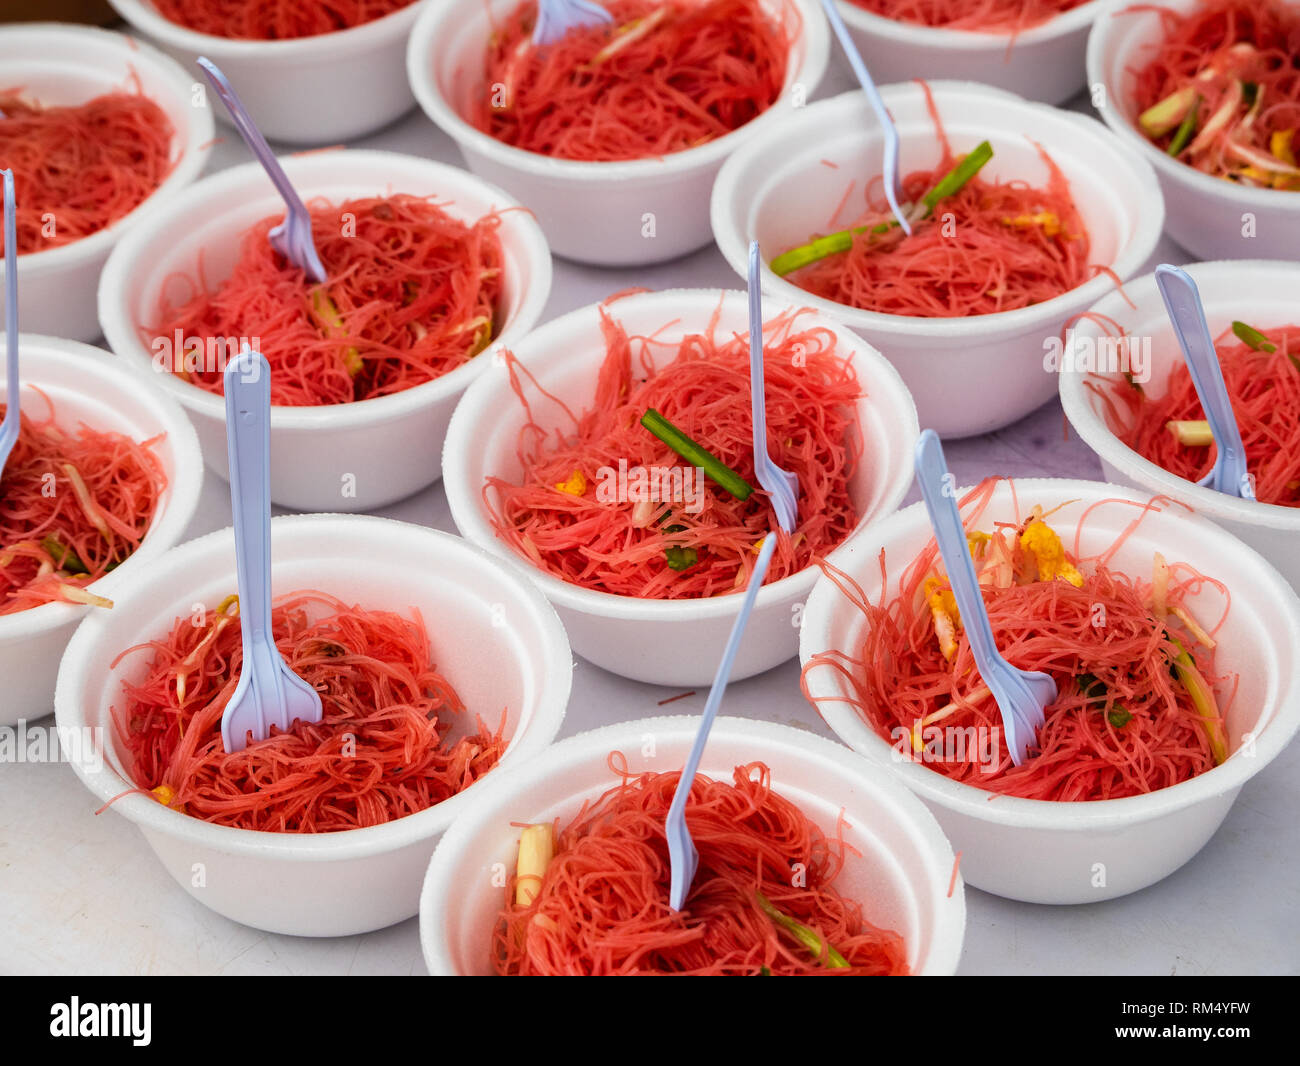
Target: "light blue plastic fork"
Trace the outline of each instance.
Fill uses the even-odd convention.
[[[749,251],[748,278],[751,404],[753,444],[756,477],[763,489],[768,492],[781,527],[789,533],[793,532],[797,521],[798,477],[780,467],[771,459],[767,444],[765,398],[763,327],[760,280],[761,262],[759,243],[752,240]]]
[[[686,804],[715,717],[722,700],[750,613],[771,561],[777,542],[776,534],[770,530],[763,543],[760,553],[707,698],[699,727],[665,820],[665,828],[670,860],[670,905],[673,910],[682,910],[698,865],[698,853],[685,821]]]
[[[588,0],[539,0],[538,15],[532,39],[534,45],[541,46],[557,42],[574,29],[612,23],[614,18],[606,9]]]
[[[722,700],[747,623],[775,550],[777,537],[773,529],[765,538],[709,693],[699,727],[665,821],[665,828],[670,860],[670,906],[675,910],[682,910],[698,865],[698,854],[685,819],[686,803],[715,717]],[[751,401],[753,405],[753,444],[755,467],[760,484],[770,494],[780,527],[788,533],[793,532],[797,519],[797,479],[770,460],[766,445],[761,302],[758,281],[758,244],[751,244],[749,276],[751,376]]]
[[[1156,281],[1179,342],[1197,394],[1210,426],[1216,448],[1216,458],[1211,472],[1197,483],[1219,492],[1249,500],[1255,500],[1254,486],[1247,470],[1244,446],[1223,378],[1221,368],[1196,284],[1185,271],[1169,264],[1160,264],[1155,271]]]
[[[234,692],[222,715],[222,739],[227,754],[245,749],[249,733],[255,741],[268,738],[272,725],[286,732],[295,720],[318,722],[324,712],[319,694],[288,667],[275,646],[271,628],[271,564],[270,479],[270,369],[261,353],[245,350],[228,364],[224,376],[227,437],[243,656],[241,673]]]
[[[228,110],[237,129],[285,202],[287,210],[285,220],[269,231],[268,240],[273,248],[300,268],[314,282],[323,283],[327,276],[314,242],[309,212],[290,182],[272,151],[222,71],[207,58],[201,56],[196,60]]]
[[[1021,670],[1008,663],[999,653],[987,614],[955,496],[955,483],[949,473],[938,435],[929,428],[922,433],[916,447],[916,475],[979,674],[993,696],[1001,713],[1007,749],[1015,765],[1020,766],[1045,719],[1044,709],[1057,698],[1057,685],[1047,673]]]
[[[881,125],[884,138],[883,183],[887,200],[896,219],[905,233],[911,235],[911,224],[900,206],[898,198],[899,182],[899,135],[891,117],[835,5],[835,0],[821,0],[823,9],[858,80]]]
[[[16,235],[16,211],[14,185],[12,168],[0,171],[3,176],[3,200],[6,301],[5,309],[6,357],[6,413],[0,428],[0,476],[18,438],[20,427],[20,397],[17,288],[18,257]]]

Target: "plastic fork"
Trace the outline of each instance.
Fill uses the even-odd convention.
[[[670,906],[676,911],[682,910],[698,865],[698,854],[685,819],[685,808],[710,730],[726,689],[734,661],[757,595],[770,564],[777,542],[775,531],[769,531],[763,542],[755,568],[746,589],[740,610],[733,624],[723,656],[712,683],[698,730],[665,820],[665,830],[670,860]]]
[[[18,438],[20,427],[20,406],[17,283],[18,259],[16,235],[15,194],[12,168],[0,171],[3,178],[3,198],[6,301],[5,309],[6,357],[6,413],[0,428],[0,476]]]
[[[1256,499],[1252,479],[1247,471],[1244,447],[1196,284],[1184,270],[1169,264],[1160,264],[1155,271],[1156,281],[1177,337],[1199,399],[1210,426],[1216,448],[1216,458],[1210,473],[1196,483],[1219,492],[1249,500]]]
[[[237,129],[285,202],[287,210],[285,220],[269,231],[268,240],[273,248],[300,268],[314,282],[323,284],[327,276],[314,242],[309,212],[290,182],[272,151],[222,71],[206,57],[199,56],[197,62],[228,110]]]
[[[899,180],[899,135],[892,119],[835,5],[835,0],[821,0],[822,6],[848,61],[881,125],[884,138],[883,183],[888,202],[895,217],[905,234],[911,235],[911,224],[900,206],[898,198]]]
[[[679,911],[684,905],[698,865],[698,853],[685,821],[685,807],[711,727],[725,692],[743,634],[776,547],[777,534],[771,529],[764,540],[707,699],[701,721],[664,823],[670,858],[670,907]],[[797,523],[797,479],[770,459],[766,445],[765,392],[763,372],[763,339],[759,274],[759,249],[756,241],[750,247],[749,286],[751,397],[754,428],[753,443],[755,469],[760,485],[769,492],[780,527],[790,534]]]
[[[1057,699],[1057,685],[1047,673],[1019,670],[1007,662],[998,651],[979,586],[966,535],[955,498],[955,483],[948,470],[938,434],[928,429],[922,433],[916,447],[916,475],[979,674],[994,697],[1002,716],[1005,742],[1014,764],[1022,765],[1029,747],[1045,722],[1044,708]]]
[[[556,43],[573,29],[613,23],[613,17],[606,9],[588,0],[540,0],[537,19],[532,38],[533,45],[540,46]]]
[[[761,259],[758,241],[751,241],[749,253],[748,276],[751,407],[755,474],[762,488],[769,493],[780,527],[788,533],[793,533],[797,522],[798,478],[778,465],[771,459],[767,444],[765,396],[763,328],[760,281]]]
[[[225,369],[224,384],[231,499],[234,526],[243,657],[240,678],[222,716],[222,739],[227,754],[245,749],[249,733],[255,741],[268,738],[272,725],[286,732],[295,720],[318,722],[324,712],[319,694],[288,667],[275,646],[271,629],[271,536],[269,483],[270,368],[262,354],[245,349]]]

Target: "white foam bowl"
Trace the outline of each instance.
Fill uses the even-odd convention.
[[[1110,278],[1101,273],[1062,295],[1027,308],[966,318],[924,318],[859,310],[815,296],[773,273],[765,263],[786,249],[852,221],[856,210],[847,210],[828,228],[829,214],[856,180],[853,204],[859,204],[863,177],[881,173],[884,143],[864,95],[858,90],[812,105],[743,145],[723,166],[712,194],[712,223],[718,246],[734,269],[746,277],[749,242],[757,238],[764,249],[763,288],[782,302],[809,304],[844,323],[879,348],[897,368],[916,400],[921,423],[948,438],[982,434],[1013,422],[1053,398],[1057,382],[1044,367],[1045,344],[1058,336],[1063,324],[1114,288]],[[1164,208],[1151,169],[1094,120],[1022,99],[1002,91],[969,83],[935,82],[930,87],[955,153],[965,153],[987,138],[996,152],[980,176],[1045,185],[1050,176],[1032,141],[1043,145],[1066,177],[1091,239],[1091,262],[1106,265],[1123,279],[1135,273],[1152,253],[1160,236]],[[900,132],[902,172],[937,165],[941,153],[921,87],[913,83],[885,86],[880,90]]]
[[[1142,796],[1094,802],[1053,802],[1002,796],[952,780],[920,763],[901,760],[889,741],[876,734],[847,702],[845,681],[824,667],[808,670],[804,679],[828,726],[874,767],[895,776],[920,796],[963,857],[961,867],[968,884],[1010,899],[1049,904],[1089,903],[1125,895],[1161,880],[1192,858],[1213,837],[1243,785],[1281,752],[1300,726],[1300,601],[1267,561],[1220,528],[1173,503],[1146,517],[1109,564],[1115,569],[1149,579],[1154,551],[1161,551],[1170,562],[1185,561],[1228,585],[1232,607],[1217,637],[1216,670],[1239,675],[1240,685],[1226,714],[1230,756],[1224,764],[1186,782]],[[875,603],[882,600],[879,552],[885,550],[889,598],[896,595],[899,576],[933,536],[923,504],[904,509],[855,541],[841,566]],[[1094,502],[1115,498],[1146,502],[1151,497],[1102,482],[1019,478],[1014,484],[1022,518],[1036,503],[1050,508],[1069,500],[1050,520],[1069,549],[1082,511]],[[810,596],[801,639],[801,661],[831,648],[857,654],[866,633],[867,620],[825,579]],[[1087,520],[1081,542],[1082,555],[1094,554],[1110,546],[1138,514],[1134,507],[1117,504],[1098,508]],[[1009,484],[1002,482],[981,517],[980,528],[1017,518]],[[1187,600],[1191,610],[1209,622],[1219,617],[1223,599],[1209,586]]]
[[[1059,382],[1062,406],[1073,427],[1100,458],[1105,479],[1157,495],[1168,495],[1211,519],[1264,555],[1295,587],[1300,588],[1300,508],[1246,501],[1184,480],[1132,451],[1115,436],[1105,418],[1104,404],[1087,382],[1123,380],[1119,364],[1093,370],[1104,334],[1095,320],[1083,319],[1073,328],[1064,352]],[[1221,334],[1235,318],[1265,327],[1295,321],[1295,293],[1300,290],[1300,265],[1293,262],[1234,260],[1185,266],[1199,287],[1212,337]],[[1093,309],[1099,315],[1109,316],[1133,337],[1150,339],[1150,381],[1142,385],[1147,396],[1155,401],[1167,393],[1170,373],[1184,361],[1152,273],[1127,284],[1125,290],[1136,309],[1117,294],[1107,297]]]
[[[369,516],[314,515],[277,518],[272,523],[273,595],[315,588],[356,605],[408,615],[414,607],[428,626],[434,661],[467,706],[463,725],[471,729],[476,712],[492,727],[504,709],[508,749],[487,777],[432,808],[374,827],[320,834],[258,832],[211,824],[174,811],[143,795],[128,795],[110,809],[137,824],[169,874],[198,901],[230,919],[271,932],[309,936],[341,936],[369,931],[407,919],[417,912],[420,882],[437,839],[458,818],[473,807],[486,779],[514,772],[551,743],[562,724],[571,682],[571,657],[562,627],[548,604],[519,574],[452,536],[412,525]],[[233,534],[228,528],[184,544],[158,559],[111,615],[89,617],[72,639],[59,678],[56,702],[59,729],[100,729],[105,747],[102,769],[86,759],[73,764],[86,787],[104,802],[135,786],[124,767],[110,711],[122,702],[122,683],[141,679],[150,656],[137,653],[112,666],[118,654],[143,641],[162,638],[199,603],[211,608],[236,587]],[[201,864],[206,884],[195,887],[195,864]]]
[[[903,936],[912,974],[952,975],[960,957],[965,921],[964,893],[959,875],[954,882],[954,856],[937,823],[914,797],[884,775],[874,774],[842,746],[800,730],[767,722],[725,717],[715,721],[699,772],[730,783],[735,766],[761,761],[771,767],[773,790],[792,802],[830,836],[841,814],[845,818],[844,839],[850,850],[835,886],[844,897],[861,902],[866,920]],[[514,869],[520,823],[570,822],[583,806],[617,784],[605,760],[612,750],[625,752],[630,773],[679,771],[695,737],[699,719],[678,715],[611,725],[565,740],[518,772],[485,789],[472,813],[459,821],[442,839],[427,872],[420,901],[420,934],[426,965],[434,976],[492,975],[491,936],[504,902],[504,889],[493,884],[492,870],[499,863]]]
[[[1200,0],[1163,0],[1150,8],[1123,14],[1125,8],[1136,7],[1125,0],[1113,0],[1098,14],[1088,41],[1087,68],[1089,84],[1103,89],[1105,105],[1098,109],[1105,122],[1123,141],[1126,149],[1153,165],[1166,201],[1168,235],[1198,259],[1292,258],[1300,238],[1300,196],[1293,192],[1250,188],[1212,176],[1171,158],[1139,132],[1135,124],[1139,112],[1133,100],[1134,73],[1152,59],[1155,47],[1164,39],[1158,10],[1162,8],[1184,13],[1200,5]]]
[[[443,461],[444,485],[454,522],[468,541],[522,564],[559,612],[577,652],[590,662],[625,677],[663,685],[703,685],[712,680],[744,592],[700,599],[664,600],[638,598],[579,588],[537,568],[496,537],[482,494],[488,475],[517,480],[522,470],[516,450],[526,412],[511,388],[506,367],[496,365],[468,391],[451,420]],[[876,351],[830,319],[811,313],[797,320],[800,327],[820,326],[835,331],[839,352],[850,354],[860,384],[868,394],[856,407],[865,445],[864,455],[849,485],[863,527],[896,509],[912,482],[912,453],[918,430],[914,407],[898,375]],[[596,379],[606,351],[597,304],[547,322],[512,350],[542,387],[579,413],[593,404]],[[612,304],[609,313],[633,335],[657,334],[657,341],[676,342],[688,335],[705,333],[712,315],[720,313],[714,336],[720,341],[748,330],[746,294],[719,290],[671,290],[625,297]],[[814,566],[761,588],[731,675],[736,680],[768,670],[796,654],[798,607],[811,590],[817,571]],[[571,426],[555,404],[533,402],[533,419],[546,430]],[[789,308],[770,301],[763,308],[767,322]],[[675,355],[656,345],[652,357],[664,363]]]
[[[108,260],[100,287],[100,314],[105,338],[123,358],[149,372],[190,414],[197,428],[207,464],[223,479],[228,476],[224,399],[154,365],[154,341],[141,336],[139,325],[157,318],[160,295],[168,291],[176,301],[190,291],[182,276],[195,276],[200,257],[209,286],[228,276],[238,255],[241,233],[262,218],[283,211],[283,204],[258,163],[249,163],[206,178],[142,222]],[[272,408],[271,497],[276,504],[297,510],[368,511],[408,496],[438,479],[442,439],[457,398],[491,359],[491,349],[435,380],[394,394],[341,405]],[[513,344],[533,326],[545,305],[551,283],[551,262],[546,242],[534,220],[505,193],[455,167],[387,152],[340,151],[283,158],[285,171],[306,200],[322,197],[336,203],[354,197],[400,193],[436,196],[448,212],[470,223],[495,209],[504,211],[498,232],[504,255],[504,282],[494,343]]]
[[[877,84],[919,78],[927,80],[943,78],[975,81],[1008,90],[1030,99],[1057,105],[1084,88],[1084,55],[1088,33],[1103,0],[1093,0],[1016,35],[1013,42],[1009,33],[985,33],[926,26],[880,16],[844,0],[838,0],[837,6]]]
[[[211,111],[191,106],[191,78],[167,56],[122,34],[94,28],[44,23],[7,27],[0,34],[0,88],[22,87],[25,96],[47,106],[74,106],[113,90],[133,91],[132,75],[137,76],[143,93],[161,108],[173,126],[173,169],[159,187],[134,210],[98,232],[73,243],[19,256],[19,318],[24,331],[85,341],[97,339],[100,332],[96,311],[96,291],[101,269],[117,241],[158,204],[196,179],[204,168],[215,133]],[[0,257],[0,314],[4,306],[4,260]],[[51,205],[56,228],[58,205]]]
[[[492,25],[517,6],[517,0],[434,0],[424,7],[411,35],[406,62],[414,95],[429,118],[457,142],[470,170],[510,191],[536,214],[556,254],[585,263],[618,266],[637,265],[670,260],[709,244],[708,194],[723,159],[739,145],[771,128],[783,113],[812,94],[825,72],[829,48],[827,25],[815,0],[761,0],[770,12],[795,11],[803,27],[793,42],[781,99],[746,125],[699,147],[661,157],[627,161],[585,162],[553,158],[506,145],[478,129],[463,117],[476,94],[488,91],[483,82],[484,58]]]
[[[92,592],[116,601],[142,581],[156,558],[179,541],[196,512],[202,483],[202,467],[197,437],[179,406],[107,352],[73,341],[21,333],[19,341],[23,415],[44,420],[53,404],[56,425],[70,430],[82,423],[97,430],[120,433],[140,442],[163,434],[154,447],[168,481],[147,534],[137,551],[107,575],[87,586]],[[0,671],[6,679],[0,706],[0,726],[42,717],[52,712],[56,676],[63,651],[79,622],[93,612],[107,615],[117,611],[69,603],[51,603],[0,617]],[[0,381],[0,399],[7,399],[8,384]]]
[[[297,144],[337,143],[378,130],[408,111],[414,105],[401,63],[407,40],[421,4],[415,3],[377,20],[335,33],[280,41],[235,39],[196,32],[164,18],[148,0],[109,0],[113,7],[132,27],[148,37],[192,73],[194,83],[203,83],[194,60],[205,55],[226,74],[255,122],[268,139]],[[224,107],[218,104],[215,111],[225,124],[231,124]]]

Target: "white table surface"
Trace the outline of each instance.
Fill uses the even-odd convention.
[[[110,812],[95,817],[96,802],[65,764],[0,765],[0,972],[30,974],[424,974],[416,918],[375,933],[338,939],[306,939],[265,933],[232,922],[203,907],[169,878],[132,824]],[[1009,901],[967,887],[968,922],[961,974],[1271,974],[1300,972],[1300,818],[1300,745],[1295,745],[1247,785],[1216,836],[1189,864],[1156,886],[1118,900],[1082,906],[1050,907]],[[1053,402],[1006,430],[945,446],[959,484],[990,474],[1100,478],[1100,464],[1086,446],[1066,430],[1059,404]],[[559,261],[543,321],[629,287],[744,287],[715,246],[669,264],[614,270]],[[624,680],[577,659],[569,710],[561,737],[615,721],[702,710],[705,691],[661,710],[656,702],[679,692]],[[797,660],[729,687],[724,713],[747,715],[833,736],[799,693]],[[392,126],[352,145],[405,152],[464,165],[453,143],[417,111]],[[440,484],[377,513],[455,533]],[[209,472],[189,537],[230,524],[227,485]],[[214,149],[210,172],[251,158],[229,127],[218,127],[224,141]],[[832,96],[853,86],[838,57],[817,97]],[[1152,261],[1186,262],[1187,255],[1165,240]]]

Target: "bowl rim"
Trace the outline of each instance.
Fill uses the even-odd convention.
[[[493,770],[457,794],[432,807],[376,826],[316,834],[278,833],[216,825],[166,807],[140,794],[123,794],[134,786],[105,759],[103,773],[89,777],[83,763],[73,760],[71,765],[84,786],[102,801],[114,801],[112,808],[147,833],[156,833],[230,855],[286,861],[334,861],[364,858],[410,846],[444,831],[473,801],[471,793],[504,764],[524,766],[553,743],[565,716],[572,683],[572,658],[566,632],[553,608],[532,584],[479,548],[447,532],[374,515],[317,513],[276,516],[271,524],[291,537],[302,527],[347,527],[345,533],[361,530],[367,538],[418,533],[454,562],[455,556],[474,556],[500,573],[539,632],[545,646],[538,659],[551,665],[550,675],[542,678],[528,736],[518,732]],[[83,694],[88,682],[85,650],[102,642],[113,630],[108,620],[91,616],[76,629],[60,667],[55,696],[56,728],[79,730],[86,727]],[[229,526],[183,543],[161,558],[173,567],[196,557],[206,557],[232,543],[233,528]],[[157,576],[137,584],[130,596],[149,595]]]
[[[762,288],[785,301],[800,300],[869,334],[966,342],[987,335],[1010,334],[1068,318],[1076,308],[1091,305],[1116,287],[1106,272],[1101,270],[1081,284],[1043,302],[1023,308],[956,318],[923,317],[878,312],[839,304],[808,292],[773,272],[766,258],[762,264]],[[1117,164],[1129,167],[1131,179],[1145,190],[1146,201],[1142,206],[1134,232],[1120,246],[1109,267],[1122,279],[1139,269],[1153,254],[1163,231],[1165,213],[1162,193],[1150,164],[1128,152],[1108,128],[1090,118],[1018,96],[1007,90],[972,82],[937,80],[927,82],[938,106],[947,99],[968,102],[975,97],[990,106],[1049,115],[1077,139],[1085,129],[1097,142],[1110,148]],[[718,248],[733,270],[745,277],[749,236],[733,225],[732,210],[740,180],[790,127],[777,126],[767,135],[753,139],[738,148],[723,165],[714,186],[710,206],[711,223]],[[801,116],[787,116],[783,121],[791,126],[824,119],[825,125],[844,126],[840,113],[863,107],[861,90],[852,90],[806,105]],[[913,100],[923,91],[915,81],[882,86],[879,92],[888,105],[892,100]]]
[[[173,167],[161,184],[130,211],[102,229],[71,243],[20,255],[21,272],[30,285],[41,276],[79,265],[98,256],[107,255],[141,220],[150,217],[155,210],[193,185],[205,169],[216,137],[212,109],[187,107],[184,111],[189,117],[186,128],[174,131],[177,153]],[[150,65],[161,81],[170,81],[169,89],[182,99],[189,98],[192,81],[178,62],[148,42],[103,28],[50,22],[35,22],[8,26],[5,31],[7,40],[18,42],[20,35],[38,39],[49,35],[82,41],[94,47],[101,47],[104,56],[124,57],[128,65]],[[0,257],[0,278],[4,277],[5,263]],[[99,69],[107,70],[111,65],[107,60]]]
[[[881,16],[857,6],[849,0],[836,0],[836,5],[851,28],[896,44],[919,45],[938,51],[1007,51],[1011,33],[953,29],[945,26],[929,26]],[[1108,0],[1087,0],[1079,6],[1053,16],[1047,20],[1016,34],[1010,47],[1014,56],[1016,49],[1024,49],[1080,31],[1091,24],[1097,13]]]
[[[1188,481],[1155,464],[1119,441],[1085,395],[1085,380],[1097,375],[1076,366],[1065,367],[1064,363],[1057,376],[1061,404],[1072,427],[1099,458],[1141,482],[1147,492],[1173,497],[1212,517],[1261,528],[1300,532],[1300,508],[1240,499]],[[1239,281],[1249,281],[1249,274],[1291,274],[1300,286],[1300,262],[1275,260],[1215,260],[1188,264],[1183,268],[1200,284],[1225,283],[1240,273]],[[1132,311],[1119,293],[1110,294],[1089,310],[1119,319]],[[1136,300],[1155,288],[1153,272],[1126,282],[1126,292]],[[1096,333],[1096,323],[1086,318],[1073,326],[1065,348],[1068,353],[1072,348],[1075,330]]]
[[[1222,764],[1188,780],[1141,796],[1082,802],[1035,800],[998,794],[953,780],[920,764],[892,758],[893,746],[867,726],[840,697],[843,689],[826,670],[817,671],[807,679],[807,692],[829,698],[815,709],[840,740],[862,756],[897,777],[925,801],[953,814],[986,824],[1043,831],[1086,832],[1111,830],[1148,822],[1235,791],[1281,753],[1300,727],[1300,670],[1291,665],[1274,708],[1277,715],[1254,744],[1252,758],[1235,752]],[[1286,613],[1281,620],[1288,632],[1277,638],[1300,648],[1300,598],[1267,559],[1222,528],[1184,508],[1170,513],[1166,496],[1167,505],[1155,514],[1193,525],[1202,539],[1251,560]],[[800,635],[801,673],[814,655],[826,650],[827,632],[836,618],[851,607],[829,579],[822,579],[809,596]],[[1022,500],[1046,493],[1063,498],[1086,500],[1121,499],[1145,502],[1162,498],[1106,482],[1057,478],[1011,478]],[[916,503],[885,518],[877,529],[870,549],[887,551],[892,541],[929,522],[922,503]],[[850,565],[849,572],[855,574],[864,567]],[[891,566],[891,582],[900,571]],[[973,486],[958,488],[959,497]]]
[[[440,932],[445,922],[451,893],[446,890],[465,846],[493,816],[490,809],[511,797],[522,797],[540,781],[554,777],[593,760],[588,750],[606,743],[624,745],[632,732],[652,732],[659,736],[688,739],[696,733],[699,718],[688,715],[670,715],[614,723],[584,731],[557,742],[510,778],[496,781],[492,794],[485,790],[478,807],[458,820],[439,841],[424,877],[420,895],[419,924],[422,953],[430,973],[452,972]],[[751,738],[785,745],[803,761],[829,763],[861,787],[854,800],[866,795],[892,803],[901,813],[929,873],[937,877],[936,888],[952,876],[956,861],[951,844],[934,815],[914,793],[886,775],[875,774],[848,746],[815,733],[764,720],[725,716],[715,720],[711,735],[721,742],[732,741],[743,745]],[[922,917],[932,920],[930,957],[925,960],[924,970],[947,974],[955,971],[962,950],[966,921],[965,881],[958,870],[950,897],[938,891],[934,913]]]
[[[736,614],[745,596],[745,589],[705,598],[646,599],[578,587],[538,568],[499,539],[481,508],[481,488],[468,485],[466,468],[474,426],[490,411],[501,387],[485,375],[467,389],[449,424],[442,460],[443,482],[453,520],[464,539],[523,568],[550,601],[566,609],[613,620],[653,622],[723,618]],[[765,320],[795,310],[812,316],[809,321],[832,330],[849,352],[856,373],[874,383],[874,394],[857,400],[857,411],[882,399],[902,409],[908,432],[899,453],[909,456],[920,431],[915,403],[897,370],[873,346],[821,311],[801,308],[797,304],[769,303],[764,310]],[[616,308],[663,304],[669,321],[689,319],[687,300],[696,301],[702,309],[747,301],[747,294],[738,290],[673,288],[619,297]],[[827,554],[832,562],[857,534],[893,513],[911,488],[913,475],[909,460],[883,473],[880,505],[875,518],[862,518],[845,540]],[[525,365],[530,365],[527,347],[555,351],[554,337],[596,317],[604,302],[579,307],[536,328],[514,350]],[[818,573],[815,563],[796,573],[763,585],[756,594],[756,610],[808,594]],[[596,360],[597,355],[574,348],[556,358],[556,366]]]
[[[163,429],[166,436],[158,451],[172,451],[176,468],[167,484],[167,497],[159,521],[147,531],[138,548],[112,572],[86,586],[88,590],[101,595],[113,595],[130,586],[127,579],[135,578],[138,565],[171,549],[180,541],[198,510],[202,489],[202,477],[181,476],[185,470],[203,470],[198,436],[179,404],[161,392],[148,386],[132,368],[122,365],[112,353],[79,341],[31,333],[19,333],[19,347],[26,369],[22,385],[40,384],[40,369],[32,382],[31,368],[51,364],[75,368],[85,376],[71,391],[96,389],[114,381],[118,392],[134,391]],[[62,602],[52,602],[0,617],[0,643],[28,640],[54,631],[88,616],[94,609],[87,605]]]
[[[281,40],[263,40],[226,37],[203,33],[180,25],[164,17],[149,3],[138,0],[109,0],[110,4],[126,22],[154,39],[176,48],[226,59],[255,59],[268,62],[338,58],[335,43],[345,38],[345,45],[360,48],[400,36],[410,28],[421,5],[420,0],[414,0],[406,6],[379,18],[346,29],[304,37]]]
[[[466,190],[495,203],[502,216],[501,237],[503,247],[513,243],[532,278],[522,293],[519,309],[504,325],[490,345],[466,363],[430,381],[391,394],[340,404],[271,407],[271,426],[277,432],[344,430],[379,424],[437,404],[457,395],[478,377],[502,339],[520,340],[536,323],[545,309],[553,279],[553,263],[546,237],[532,212],[504,190],[458,167],[417,156],[380,150],[339,148],[321,152],[310,150],[278,157],[285,171],[309,191],[313,182],[352,181],[342,169],[350,166],[373,175],[421,171],[446,189],[431,194],[440,199],[460,200]],[[202,210],[209,198],[244,187],[260,196],[270,187],[261,164],[253,161],[214,172],[176,195],[124,238],[113,251],[102,271],[98,291],[99,319],[104,338],[117,355],[143,371],[152,371],[151,358],[137,338],[137,326],[127,306],[126,290],[136,265],[149,257],[151,247],[164,240],[169,227]],[[189,384],[172,374],[161,373],[156,384],[189,410],[209,420],[225,422],[224,397]],[[392,176],[372,179],[375,186],[400,184]],[[356,179],[358,185],[373,182],[370,176]]]
[[[697,147],[657,157],[608,161],[581,161],[548,156],[507,145],[465,120],[439,89],[428,57],[444,24],[465,13],[463,0],[427,0],[410,34],[406,56],[408,79],[414,95],[426,117],[457,143],[463,153],[472,151],[491,158],[494,164],[531,177],[588,185],[633,181],[656,182],[717,165],[757,130],[765,129],[779,118],[786,88],[772,105],[742,126]],[[829,62],[829,29],[816,0],[779,0],[798,12],[802,20],[801,34],[791,43],[789,60],[802,40],[805,52],[802,63],[787,72],[787,85],[802,84],[810,96],[823,79]],[[475,17],[484,17],[488,11],[488,3],[479,4]]]
[[[1217,178],[1171,158],[1138,133],[1134,125],[1120,114],[1119,107],[1108,99],[1107,106],[1096,109],[1107,126],[1156,170],[1161,177],[1185,186],[1207,196],[1238,207],[1300,215],[1300,199],[1288,191],[1248,187]],[[1128,96],[1112,91],[1104,69],[1110,53],[1118,43],[1135,33],[1142,19],[1138,17],[1130,18],[1125,25],[1119,18],[1131,4],[1129,0],[1103,0],[1104,6],[1097,14],[1088,38],[1085,61],[1088,85],[1104,85],[1108,96],[1130,102]],[[1180,10],[1167,0],[1150,0],[1153,7]],[[1151,13],[1142,10],[1131,14],[1140,15]],[[1189,6],[1197,1],[1189,0]]]

